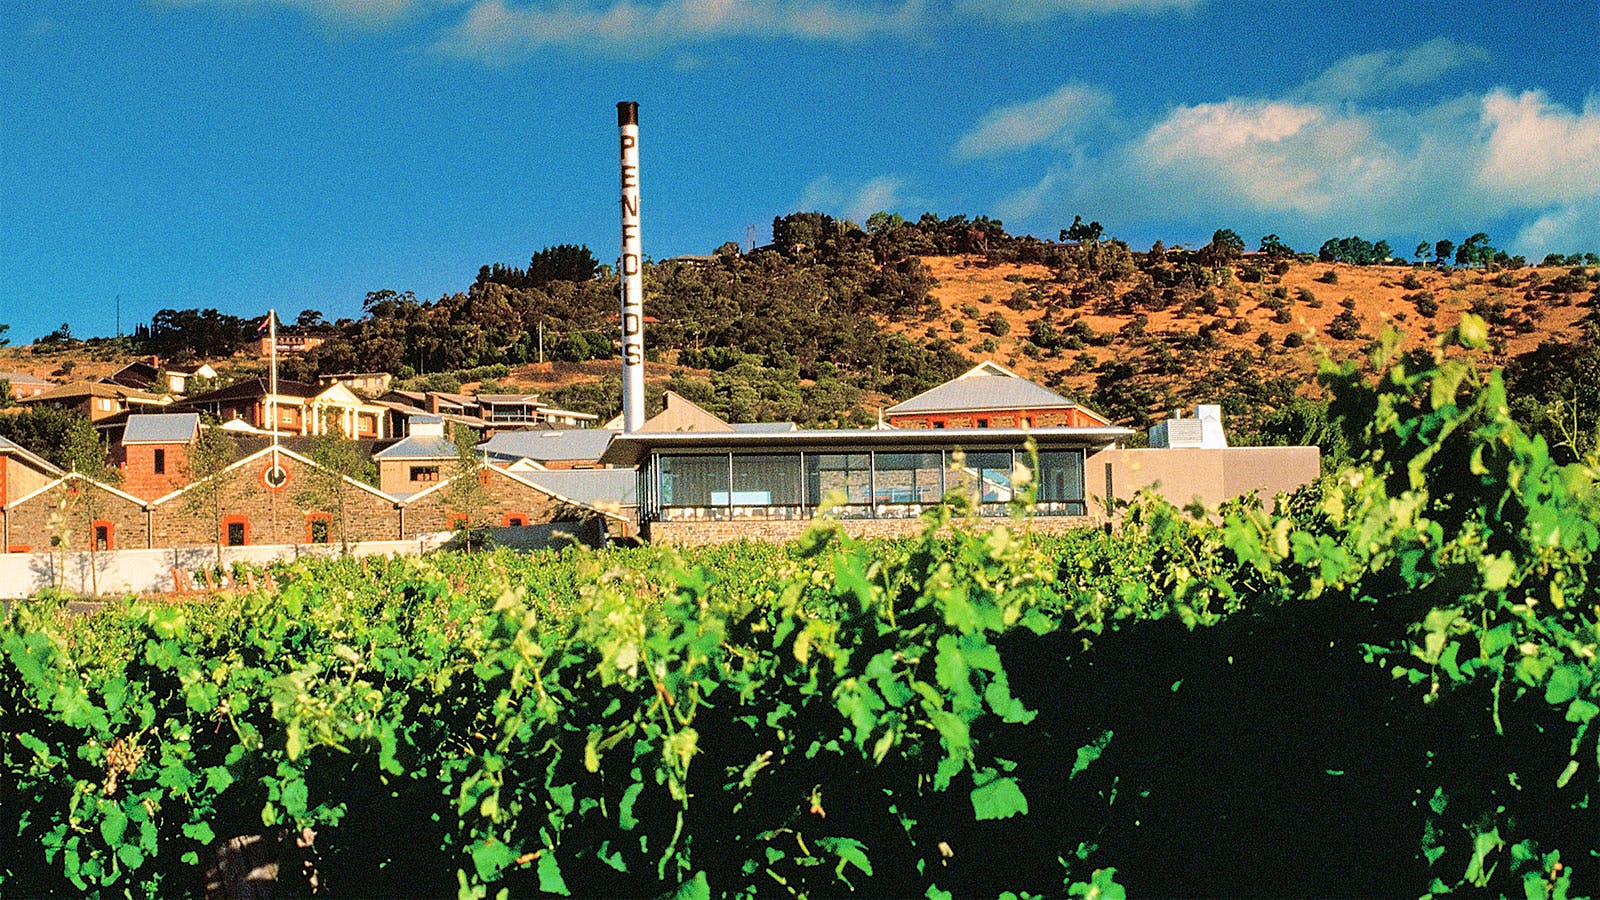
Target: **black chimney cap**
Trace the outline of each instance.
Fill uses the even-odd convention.
[[[632,125],[637,126],[638,122],[638,102],[625,101],[617,103],[618,127]]]

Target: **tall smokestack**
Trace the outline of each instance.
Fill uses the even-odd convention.
[[[640,232],[638,142],[638,104],[634,102],[618,102],[617,107],[620,137],[621,209],[621,254],[620,258],[623,379],[623,433],[639,431],[645,420],[642,265],[642,246]]]

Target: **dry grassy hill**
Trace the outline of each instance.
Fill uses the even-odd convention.
[[[886,322],[884,326],[919,340],[944,339],[975,358],[992,358],[1031,378],[1087,401],[1110,363],[1127,363],[1162,401],[1227,400],[1195,395],[1194,390],[1227,385],[1246,364],[1254,381],[1286,376],[1308,386],[1323,354],[1339,360],[1360,356],[1371,340],[1390,324],[1404,332],[1407,346],[1423,346],[1458,321],[1463,311],[1474,310],[1490,321],[1494,340],[1490,360],[1499,364],[1548,340],[1577,340],[1594,302],[1592,283],[1576,294],[1551,291],[1551,284],[1569,271],[1563,268],[1526,268],[1504,273],[1294,262],[1285,273],[1251,284],[1232,279],[1210,291],[1210,302],[1194,298],[1155,309],[1148,304],[1123,310],[1120,302],[1073,301],[1069,286],[1057,283],[1044,265],[987,265],[981,256],[925,257],[923,263],[938,282],[932,292],[944,309],[939,320]],[[1077,333],[1070,346],[1041,352],[1029,335],[1041,318],[1058,332]],[[1132,279],[1113,288],[1119,298],[1135,285]],[[988,327],[996,315],[1009,327]]]

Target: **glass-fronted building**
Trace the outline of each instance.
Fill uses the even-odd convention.
[[[824,510],[843,519],[914,519],[952,490],[968,495],[981,515],[1004,516],[1020,485],[1013,482],[1023,469],[1037,486],[1035,515],[1087,517],[1085,459],[1132,432],[1117,427],[1062,427],[1036,429],[807,430],[776,433],[682,432],[620,434],[613,438],[600,463],[638,468],[641,530],[648,534],[653,523],[698,522],[754,522],[810,519]],[[1027,449],[1031,437],[1037,450]]]

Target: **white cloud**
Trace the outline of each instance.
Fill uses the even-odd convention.
[[[1068,144],[1074,134],[1106,113],[1111,107],[1111,95],[1094,87],[1068,83],[1043,97],[999,107],[985,115],[974,128],[959,139],[953,151],[956,158],[967,160],[1025,150],[1047,143]]]
[[[957,9],[966,15],[1013,23],[1034,23],[1065,16],[1085,17],[1117,13],[1160,13],[1175,10],[1189,10],[1201,5],[1206,0],[958,0]]]
[[[606,7],[576,0],[512,7],[502,0],[481,0],[433,46],[441,54],[491,60],[520,56],[550,47],[590,50],[644,49],[698,43],[727,38],[784,38],[817,41],[858,41],[874,35],[908,33],[923,19],[923,0],[851,5],[825,0],[660,0],[654,3],[616,0]]]
[[[1475,175],[1475,184],[1489,196],[1509,205],[1537,205],[1550,202],[1567,202],[1600,195],[1600,103],[1592,97],[1581,113],[1573,114],[1534,90],[1515,95],[1497,89],[1483,99],[1481,125],[1487,136],[1485,150]]]
[[[849,219],[862,225],[874,212],[893,211],[905,205],[906,201],[902,194],[906,183],[904,178],[894,175],[880,175],[861,183],[843,183],[826,175],[813,179],[804,189],[796,209],[809,211],[814,210]]]
[[[1358,99],[1402,88],[1430,83],[1452,69],[1488,59],[1489,54],[1480,47],[1461,44],[1445,37],[1439,37],[1408,50],[1398,51],[1384,50],[1347,57],[1332,66],[1301,88],[1302,96],[1325,100]]]
[[[1526,255],[1600,247],[1600,101],[1592,99],[1577,113],[1534,91],[1519,95],[1496,89],[1484,95],[1450,100],[1416,111],[1354,108],[1344,104],[1246,97],[1178,107],[1128,141],[1101,149],[1093,156],[1063,156],[1033,183],[1004,198],[996,207],[1007,219],[1046,216],[1041,226],[1054,227],[1060,210],[1113,210],[1124,220],[1207,224],[1245,219],[1267,223],[1283,233],[1446,234],[1458,230],[1481,230],[1496,222],[1522,223],[1510,246]]]
[[[461,0],[158,0],[169,6],[180,7],[209,6],[244,8],[259,7],[280,7],[298,10],[325,24],[343,27],[374,28],[388,27],[409,19],[430,7],[455,4]]]

